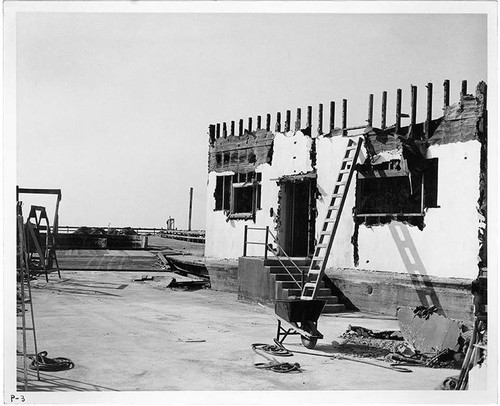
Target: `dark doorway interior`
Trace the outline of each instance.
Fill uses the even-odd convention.
[[[313,247],[314,225],[313,206],[314,202],[313,195],[315,184],[314,180],[306,180],[298,182],[285,182],[281,184],[281,223],[279,236],[280,244],[287,254],[294,257],[307,257],[312,251]]]

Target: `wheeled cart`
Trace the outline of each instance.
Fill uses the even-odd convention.
[[[275,313],[278,319],[278,324],[276,340],[281,344],[288,335],[300,335],[302,344],[307,348],[311,349],[315,347],[318,339],[322,339],[323,335],[317,330],[317,321],[326,303],[324,300],[316,300],[289,299],[287,300],[277,300],[275,303]]]

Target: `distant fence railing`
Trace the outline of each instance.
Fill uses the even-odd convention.
[[[184,230],[164,230],[161,234],[163,237],[181,240],[191,242],[201,243],[205,243],[205,230],[194,230],[190,231]]]
[[[118,227],[114,228],[112,226],[111,230],[133,229],[138,235],[158,235],[163,237],[198,243],[205,243],[205,230],[194,230],[190,231],[186,230],[167,230],[163,228],[147,228],[143,227],[139,228],[131,227],[126,227],[122,228]],[[81,228],[81,226],[58,226],[58,234],[71,234]],[[107,231],[109,227],[85,227],[88,229],[100,229]]]
[[[140,227],[142,228],[128,227],[111,227],[111,231],[112,230],[133,229],[137,234],[142,235],[148,235],[152,234],[154,235],[164,233],[166,230],[162,228],[148,228]],[[73,233],[83,227],[79,226],[58,226],[58,234],[69,234]],[[107,231],[109,227],[85,227],[88,229],[101,229]]]

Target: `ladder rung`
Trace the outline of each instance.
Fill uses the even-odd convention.
[[[329,205],[328,210],[337,210],[341,207],[339,206],[330,206]]]
[[[319,261],[321,261],[325,258],[323,257],[313,257],[312,259],[313,263],[315,260],[316,262]]]
[[[346,148],[346,152],[347,151],[355,150],[357,147],[357,145],[351,145],[353,146],[349,146]]]
[[[304,289],[309,288],[314,288],[316,287],[316,283],[312,282],[308,282],[304,284]]]
[[[320,270],[318,269],[313,269],[309,270],[308,274],[312,274],[316,275],[320,273]]]
[[[322,231],[321,230],[320,235],[327,235],[331,234],[331,231],[325,230],[327,231]]]
[[[337,194],[333,194],[332,197],[333,198],[341,197],[344,195],[340,193],[335,193]]]
[[[26,330],[33,331],[34,329],[30,327],[25,327],[24,330]],[[17,327],[17,330],[23,330],[23,327]]]
[[[348,169],[341,170],[340,169],[339,174],[343,174],[350,173],[351,169],[350,168]]]
[[[318,244],[317,246],[316,244],[316,249],[325,248],[329,245],[327,244]]]
[[[345,186],[347,182],[339,182],[334,186]]]
[[[324,220],[326,221],[324,222],[331,223],[336,221],[336,218],[329,218]]]

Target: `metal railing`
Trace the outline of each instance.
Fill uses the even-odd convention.
[[[305,283],[305,274],[303,270],[299,268],[296,264],[279,244],[277,241],[277,239],[267,225],[265,228],[259,227],[249,227],[245,224],[244,239],[243,256],[247,256],[247,245],[264,245],[264,259],[267,260],[268,258],[268,251],[270,251],[279,262],[298,287],[302,290]],[[287,260],[292,264],[294,268],[298,270],[301,276],[300,284],[295,277],[289,270],[288,266],[283,262],[279,254],[270,246],[269,241],[269,236],[271,236],[273,241],[278,248],[278,252],[283,253]],[[265,242],[255,241],[248,241],[248,230],[265,231]]]

